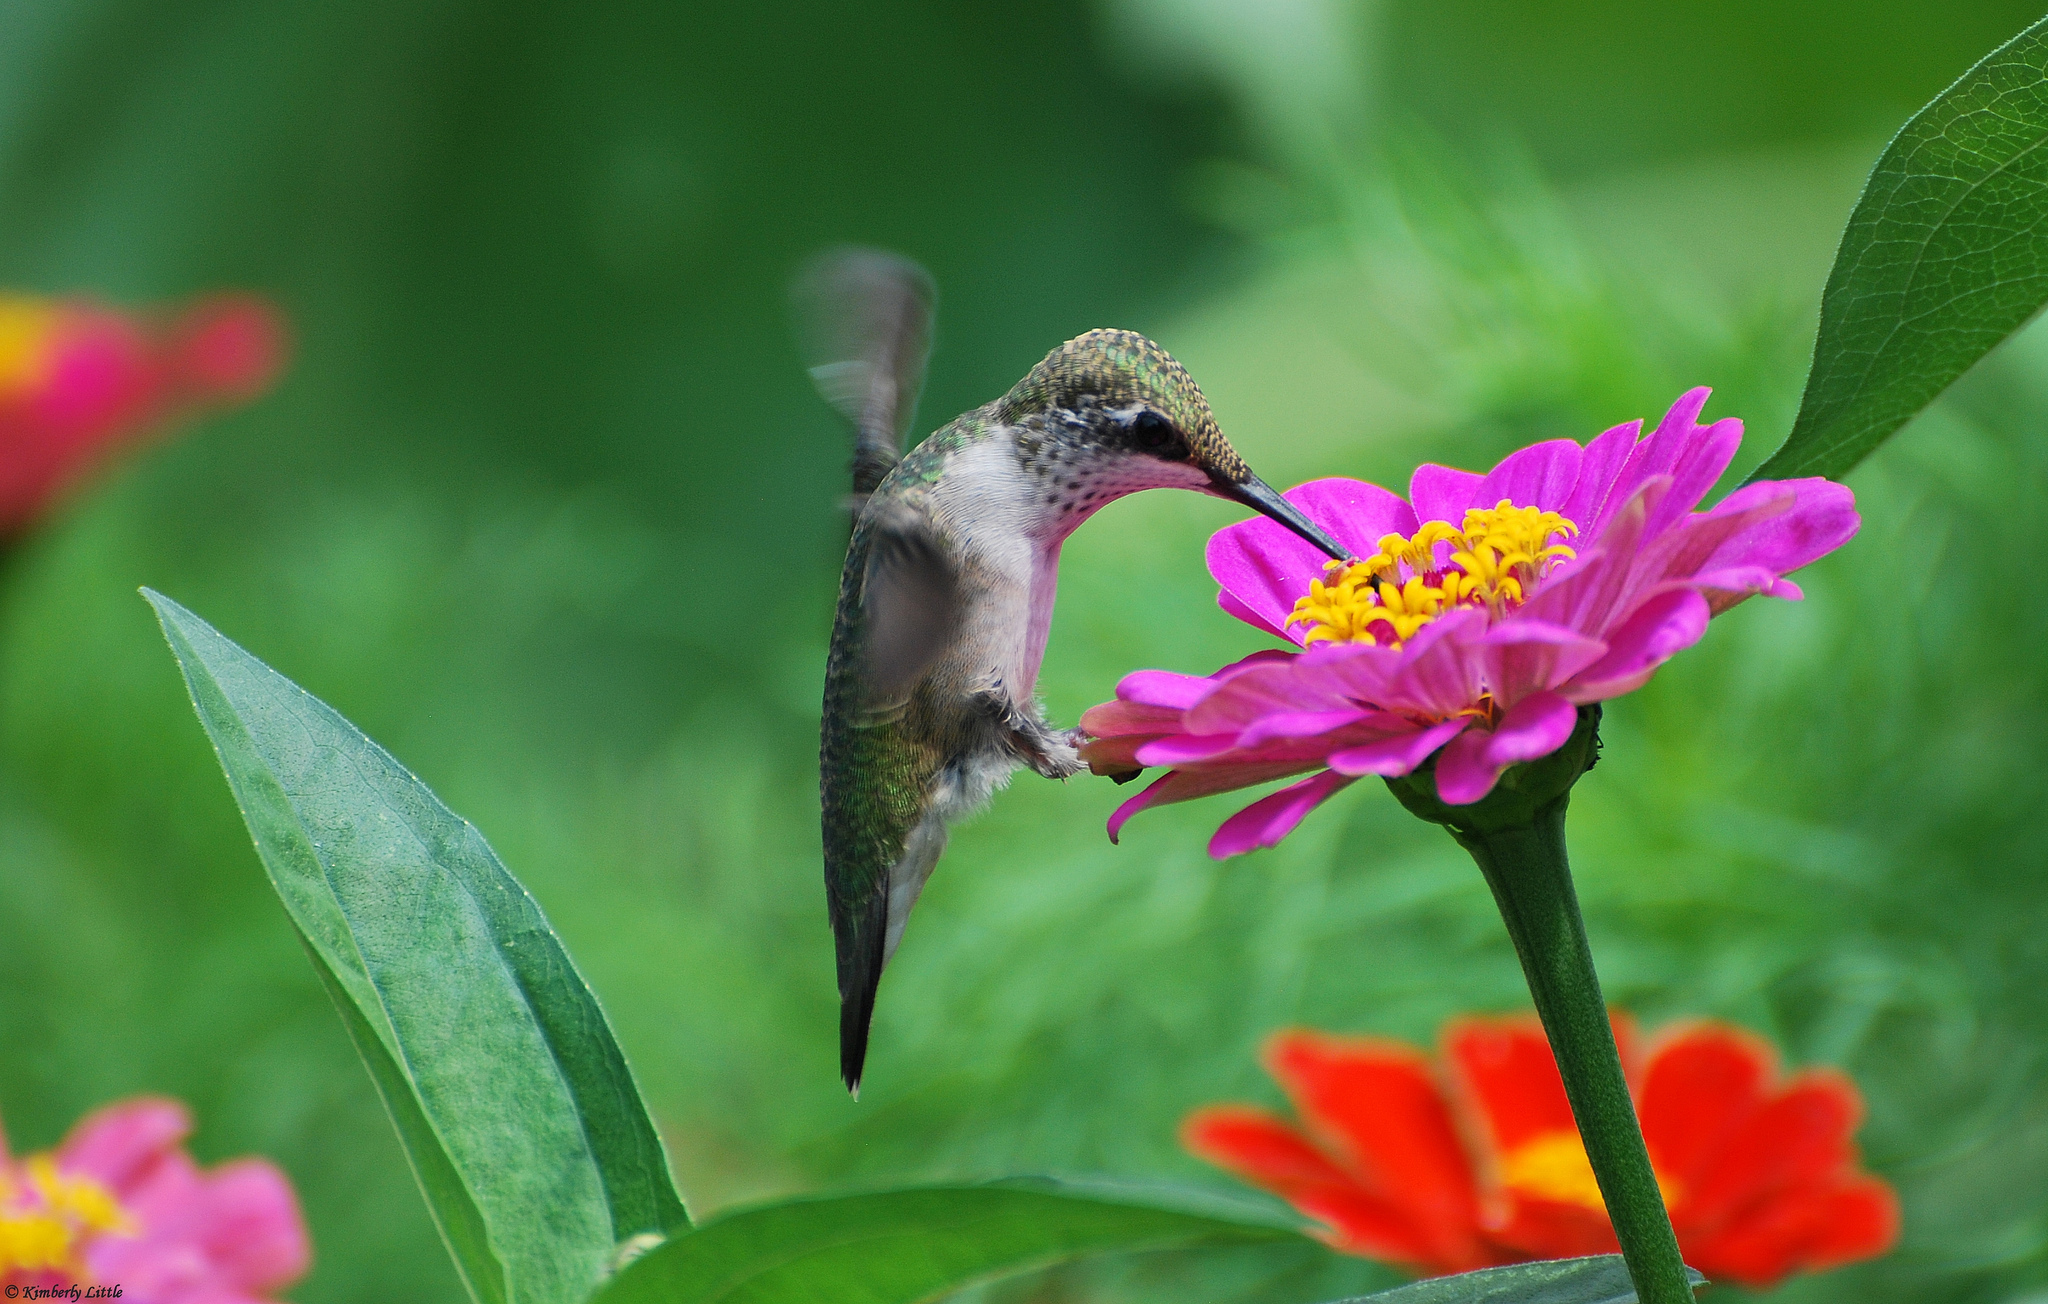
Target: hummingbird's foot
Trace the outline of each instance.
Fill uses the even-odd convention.
[[[1020,706],[998,681],[975,695],[976,702],[998,728],[1005,743],[1016,757],[1035,772],[1047,778],[1065,780],[1088,769],[1079,755],[1076,731],[1055,730],[1030,711]]]
[[[1078,754],[1078,750],[1063,732],[1044,729],[1042,737],[1033,741],[1033,751],[1019,747],[1019,754],[1035,772],[1047,778],[1064,780],[1086,771],[1088,767]]]

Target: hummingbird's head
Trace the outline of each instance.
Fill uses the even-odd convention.
[[[1255,475],[1223,435],[1202,392],[1183,366],[1155,342],[1136,332],[1098,328],[1055,348],[996,405],[1002,422],[1018,430],[1018,450],[1025,467],[1046,485],[1047,504],[1063,516],[1083,517],[1119,496],[1149,488],[1187,488],[1230,499],[1261,512],[1339,561],[1349,554],[1294,506]]]

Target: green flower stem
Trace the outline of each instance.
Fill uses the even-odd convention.
[[[1694,1297],[1638,1124],[1591,955],[1569,868],[1564,828],[1571,784],[1591,766],[1597,753],[1598,706],[1582,708],[1579,728],[1558,754],[1509,770],[1492,796],[1470,806],[1448,807],[1437,799],[1432,771],[1389,782],[1397,797],[1415,814],[1445,827],[1479,864],[1500,909],[1558,1064],[1569,1101],[1641,1304],[1692,1304]]]

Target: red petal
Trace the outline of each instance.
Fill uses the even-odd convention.
[[[1191,1152],[1288,1201],[1306,1215],[1331,1227],[1328,1239],[1339,1250],[1414,1265],[1432,1272],[1461,1271],[1475,1264],[1440,1256],[1433,1237],[1420,1229],[1407,1210],[1370,1189],[1283,1121],[1254,1108],[1225,1106],[1196,1111],[1183,1123],[1182,1142]]]
[[[1883,1254],[1896,1243],[1901,1225],[1897,1197],[1889,1186],[1875,1177],[1856,1173],[1819,1185],[1787,1191],[1743,1216],[1718,1236],[1703,1240],[1688,1238],[1683,1245],[1686,1259],[1711,1278],[1731,1280],[1750,1288],[1767,1288],[1791,1273],[1820,1271]]]
[[[1311,1129],[1341,1153],[1374,1191],[1396,1200],[1408,1211],[1439,1262],[1480,1262],[1476,1181],[1449,1111],[1421,1052],[1401,1043],[1369,1038],[1339,1038],[1301,1031],[1278,1034],[1267,1043],[1266,1063]]]
[[[1687,1198],[1739,1128],[1763,1104],[1767,1085],[1775,1078],[1775,1057],[1767,1043],[1730,1025],[1700,1022],[1664,1029],[1649,1051],[1636,1097],[1643,1133],[1659,1172],[1679,1184],[1674,1216],[1682,1222],[1687,1212]]]
[[[1355,1180],[1290,1125],[1262,1110],[1241,1106],[1219,1106],[1198,1110],[1187,1117],[1181,1128],[1181,1142],[1192,1153],[1288,1199],[1286,1189],[1306,1184],[1343,1184]]]
[[[1428,1229],[1418,1228],[1404,1209],[1354,1188],[1320,1188],[1302,1193],[1291,1201],[1305,1214],[1329,1225],[1334,1230],[1323,1238],[1341,1252],[1390,1261],[1418,1270],[1423,1275],[1442,1275],[1470,1271],[1504,1262],[1473,1235],[1466,1244],[1448,1249],[1434,1243]]]
[[[1560,1130],[1575,1130],[1575,1122],[1550,1050],[1538,1020],[1533,1017],[1502,1019],[1461,1019],[1448,1025],[1443,1036],[1445,1058],[1458,1094],[1475,1115],[1471,1121],[1496,1157],[1537,1136]]]
[[[1576,1204],[1539,1200],[1507,1195],[1503,1220],[1487,1229],[1491,1238],[1520,1252],[1523,1257],[1542,1259],[1568,1258],[1619,1252],[1618,1244],[1606,1214]]]
[[[1710,1235],[1758,1203],[1785,1189],[1831,1178],[1852,1166],[1856,1155],[1850,1139],[1862,1116],[1861,1096],[1844,1075],[1828,1070],[1810,1070],[1797,1075],[1752,1114],[1706,1162],[1696,1185],[1683,1193],[1687,1225]]]

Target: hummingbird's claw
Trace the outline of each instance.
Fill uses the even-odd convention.
[[[1079,754],[1075,731],[1058,731],[1051,728],[1032,710],[1021,706],[1006,689],[999,678],[974,695],[974,701],[1000,732],[1007,747],[1022,763],[1044,777],[1062,780],[1072,777],[1088,767]]]

